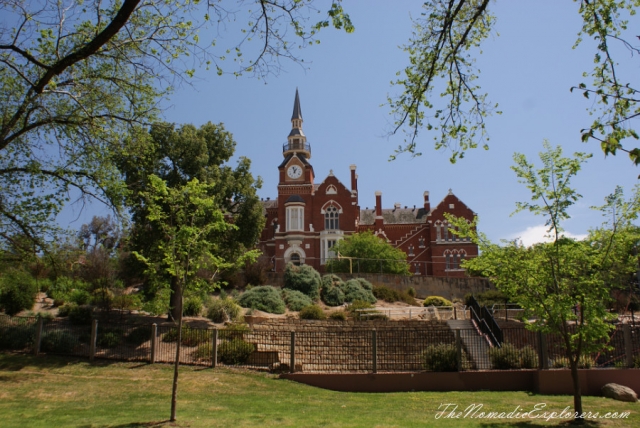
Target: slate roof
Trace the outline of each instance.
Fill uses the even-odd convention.
[[[426,223],[426,214],[429,214],[422,208],[400,208],[396,209],[382,209],[382,214],[385,224],[411,224]],[[373,225],[375,222],[375,208],[370,209],[360,209],[360,219],[359,224],[364,225]]]
[[[291,195],[286,201],[285,203],[297,202],[301,202],[303,203],[305,202],[303,198],[301,196],[297,195]]]

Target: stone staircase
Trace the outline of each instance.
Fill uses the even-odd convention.
[[[487,370],[491,369],[491,364],[489,356],[489,351],[490,347],[488,341],[477,329],[471,320],[448,320],[447,323],[451,330],[461,330],[461,339],[463,347],[466,349],[467,353],[472,359],[477,370]]]

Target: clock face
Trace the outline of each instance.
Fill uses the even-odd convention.
[[[289,177],[295,179],[299,178],[302,174],[302,168],[296,165],[293,165],[288,168],[287,173]]]

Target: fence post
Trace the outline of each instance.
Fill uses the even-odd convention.
[[[455,333],[455,339],[456,353],[457,369],[458,371],[462,371],[463,367],[462,366],[462,351],[461,330],[456,328]]]
[[[150,363],[153,364],[156,362],[157,342],[157,327],[158,327],[156,323],[151,324],[151,335],[150,356]]]
[[[455,305],[453,308],[454,321],[455,320],[457,320],[457,309]]]
[[[40,351],[41,341],[44,321],[42,317],[39,317],[36,328],[36,331],[34,347],[34,355],[38,355]]]
[[[290,373],[294,373],[295,371],[295,331],[291,331],[290,334],[291,334],[290,345]]]
[[[539,367],[541,370],[545,370],[549,369],[548,360],[548,353],[546,336],[543,332],[539,332]]]
[[[217,363],[217,354],[218,346],[217,348],[218,336],[218,330],[214,328],[213,332],[213,336],[212,341],[213,339],[212,356],[212,362],[211,364],[212,368],[215,368]]]
[[[90,361],[93,361],[95,356],[97,339],[98,320],[94,319],[92,322],[91,335],[90,343],[89,356]]]
[[[631,330],[631,326],[627,324],[623,324],[623,332],[624,344],[626,359],[626,363],[627,367],[632,368],[634,367],[633,349],[632,345]]]
[[[373,373],[377,373],[377,333],[376,329],[372,329],[372,357]]]

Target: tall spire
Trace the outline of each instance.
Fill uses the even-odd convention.
[[[296,88],[296,92],[295,97],[293,112],[291,120],[298,119],[303,120],[302,116],[299,97],[298,88]]]
[[[285,157],[292,153],[297,153],[303,155],[307,158],[311,158],[311,152],[310,145],[306,141],[306,137],[302,129],[302,124],[303,122],[298,89],[296,89],[293,112],[291,120],[292,128],[288,136],[288,143],[283,146],[283,154]]]

